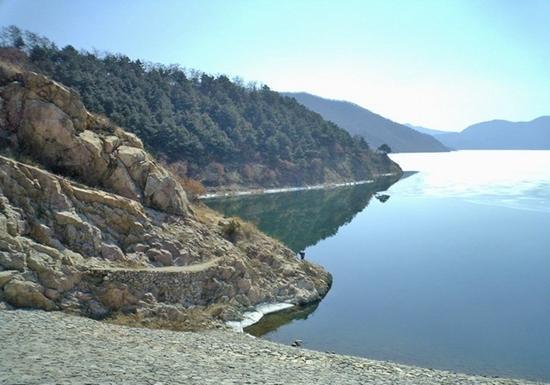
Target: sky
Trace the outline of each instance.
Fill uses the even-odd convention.
[[[494,119],[525,121],[550,113],[550,0],[396,0],[390,1],[256,0],[168,1],[0,0],[0,26],[14,25],[44,35],[61,47],[70,44],[79,49],[106,51],[125,54],[132,58],[167,64],[175,63],[213,74],[224,74],[262,83],[277,91],[304,91],[327,98],[351,101],[395,121],[448,131],[459,131],[471,124]]]

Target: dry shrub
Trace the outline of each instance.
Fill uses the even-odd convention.
[[[191,199],[196,199],[197,197],[206,193],[206,189],[201,182],[191,178],[187,177],[187,164],[180,162],[169,163],[163,160],[160,161],[160,162],[164,168],[170,171],[172,175],[180,184],[183,188],[188,194]]]
[[[251,239],[254,234],[258,232],[257,228],[251,223],[245,221],[237,217],[233,217],[224,222],[221,222],[222,231],[222,235],[227,239],[233,243],[236,243],[240,241],[247,240]]]
[[[201,182],[190,178],[180,178],[179,182],[180,182],[185,191],[191,194],[191,196],[196,197],[202,195],[206,193],[206,189],[202,184]]]
[[[153,329],[161,329],[179,331],[199,331],[203,330],[224,327],[220,319],[224,314],[230,311],[225,304],[214,304],[207,307],[200,306],[179,311],[170,311],[170,308],[163,312],[163,308],[129,314],[125,314],[118,312],[105,319],[106,322],[114,324],[135,327]]]
[[[235,218],[231,218],[228,222],[222,224],[222,233],[224,237],[233,243],[235,243],[237,240],[240,230],[241,225],[239,221]]]
[[[27,61],[27,55],[22,51],[16,48],[10,47],[0,47],[0,60],[2,60],[9,63],[18,65],[22,67],[26,65]]]
[[[218,224],[222,214],[215,211],[203,203],[199,201],[200,202],[196,202],[193,208],[194,215],[197,220],[202,223],[214,225]]]

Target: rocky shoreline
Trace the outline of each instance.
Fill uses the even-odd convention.
[[[88,111],[74,91],[46,77],[0,60],[0,300],[14,307],[64,311],[127,324],[159,327],[197,329],[231,320],[238,321],[243,313],[259,304],[281,302],[299,304],[320,300],[330,288],[332,276],[319,266],[297,259],[293,251],[238,218],[225,218],[199,202],[189,201],[178,179],[148,153],[140,139],[104,118]]]
[[[0,352],[0,383],[5,384],[372,384],[455,384],[518,385],[537,384],[529,381],[473,376],[347,356],[312,351],[283,345],[226,330],[212,330],[200,332],[178,332],[119,326],[58,312],[3,310],[0,314],[0,338],[2,345]]]

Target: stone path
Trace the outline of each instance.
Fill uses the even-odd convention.
[[[202,263],[180,266],[149,267],[137,268],[120,268],[116,267],[98,268],[90,269],[97,271],[130,271],[128,272],[143,271],[174,272],[197,272],[205,270],[218,264],[222,258],[221,257],[217,257]]]
[[[522,381],[477,377],[346,356],[334,355],[286,346],[228,331],[211,331],[196,333],[131,328],[99,322],[58,312],[18,311],[0,311],[0,384],[332,384],[459,384],[533,384]]]

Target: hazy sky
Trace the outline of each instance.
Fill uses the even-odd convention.
[[[550,0],[366,1],[240,0],[202,1],[112,1],[0,0],[0,26],[12,24],[45,35],[61,46],[71,44],[77,48],[106,50],[165,64],[176,63],[215,74],[223,73],[265,83],[277,91],[305,91],[328,98],[349,100],[394,120],[444,130],[459,130],[472,123],[497,118],[513,120],[530,120],[538,116],[550,114]]]

